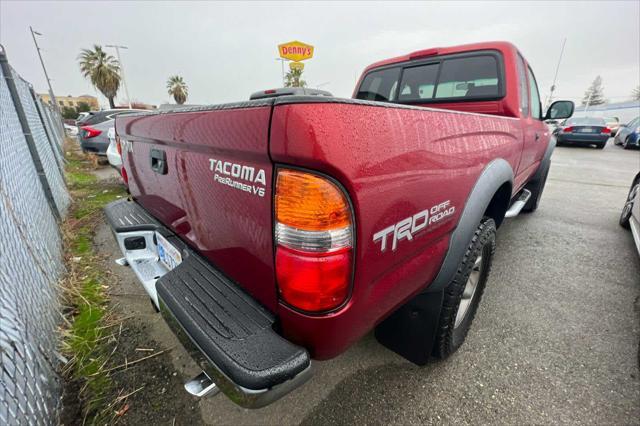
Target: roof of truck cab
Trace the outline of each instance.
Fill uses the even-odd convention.
[[[417,57],[439,56],[472,51],[487,50],[498,50],[503,52],[510,51],[517,51],[517,49],[512,43],[504,41],[494,41],[492,42],[486,42],[445,47],[438,47],[419,50],[403,55],[379,61],[372,64],[367,67],[363,74],[374,68],[397,63],[407,62],[419,58]]]

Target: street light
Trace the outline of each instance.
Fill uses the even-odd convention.
[[[288,61],[288,59],[280,58],[275,58],[276,61],[281,61],[282,72],[282,76],[283,86],[285,86],[285,76],[284,63]]]
[[[51,85],[51,81],[49,77],[41,54],[41,50],[38,45],[35,35],[42,36],[42,34],[36,31],[35,32],[31,26],[29,28],[31,32],[34,43],[43,69],[48,86],[49,90],[49,95],[54,107],[60,118],[62,118],[61,110],[60,109],[58,103],[56,99]]]
[[[562,45],[560,54],[556,68],[552,86],[551,85],[550,92],[548,98],[546,108],[544,109],[548,109],[553,99],[553,95],[556,88],[556,84],[560,65],[562,58],[567,38],[565,37]]]
[[[108,47],[115,48],[118,61],[120,66],[122,77],[123,82],[128,105],[130,110],[132,108],[127,85],[126,81],[124,68],[120,55],[119,50],[120,48],[124,49],[128,49],[128,47],[127,46],[119,45],[105,45],[105,47]]]

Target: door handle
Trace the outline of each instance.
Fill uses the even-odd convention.
[[[538,141],[540,138],[539,132],[538,134],[536,131],[535,136],[535,141]]]
[[[152,170],[157,173],[163,175],[167,174],[167,169],[166,152],[163,150],[155,149],[151,149],[150,153],[151,165]]]

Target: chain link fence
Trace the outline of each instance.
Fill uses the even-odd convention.
[[[64,161],[62,147],[64,131],[61,119],[53,109],[39,100],[32,88],[9,64],[4,49],[0,47],[0,424],[57,424],[61,397],[61,383],[57,373],[57,327],[59,320],[58,282],[64,272],[62,257],[62,241],[59,225],[69,206],[70,198],[66,188],[63,170]]]

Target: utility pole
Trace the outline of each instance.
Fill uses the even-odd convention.
[[[274,59],[281,62],[282,74],[283,88],[285,85],[285,76],[284,63],[289,60],[282,58],[276,58]]]
[[[128,47],[127,46],[119,45],[105,45],[105,47],[110,47],[115,48],[117,57],[121,71],[122,77],[123,82],[128,105],[130,110],[132,108],[127,85],[125,75],[124,65],[123,64],[120,56],[119,51],[120,48],[124,49],[128,49]]]
[[[548,109],[552,101],[553,97],[553,92],[555,91],[557,78],[561,61],[567,39],[566,36],[563,41],[559,58],[555,72],[553,83],[550,89],[550,91],[547,103],[545,110]]]
[[[39,48],[35,35],[42,36],[42,34],[36,31],[35,32],[31,26],[29,28],[31,32],[34,43],[43,69],[48,86],[50,98],[53,105],[53,107],[61,119],[62,119],[61,109],[60,111],[59,105],[56,99],[51,85],[51,81],[49,77],[41,54],[41,49]]]

